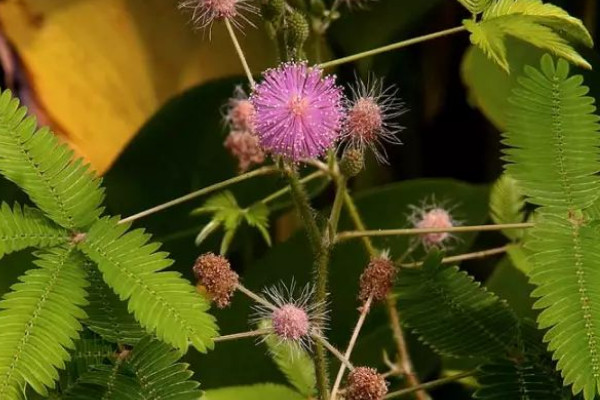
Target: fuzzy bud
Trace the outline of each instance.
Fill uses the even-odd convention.
[[[283,14],[285,10],[285,0],[261,0],[260,5],[261,3],[261,13],[265,20],[269,22],[275,22],[279,20]]]
[[[358,367],[349,373],[345,398],[348,400],[382,400],[389,390],[386,382],[382,375],[377,373],[376,369],[365,367]]]
[[[434,208],[424,213],[423,213],[421,218],[415,225],[416,228],[426,229],[439,228],[451,228],[454,224],[451,216],[449,212],[441,208]],[[438,233],[429,233],[422,236],[423,241],[426,246],[439,246],[451,235],[446,232],[440,232]]]
[[[297,11],[292,11],[287,18],[287,43],[291,48],[296,49],[301,49],[303,46],[309,35],[309,30],[310,30],[308,22],[305,16],[301,13]]]
[[[228,136],[224,143],[224,145],[229,151],[238,161],[238,166],[240,173],[245,173],[253,164],[262,164],[265,159],[265,155],[260,145],[258,137],[249,131],[233,131]]]
[[[357,175],[361,172],[364,167],[364,153],[362,149],[356,148],[348,147],[344,152],[340,162],[340,169],[342,174],[348,178],[353,177]]]
[[[199,282],[198,283],[205,291],[218,308],[225,308],[230,304],[231,298],[239,282],[239,277],[237,273],[232,270],[229,262],[226,258],[210,253],[205,253],[198,258],[193,268],[194,273]]]
[[[359,298],[362,302],[366,302],[369,297],[372,296],[374,301],[381,301],[386,298],[393,286],[397,271],[392,261],[385,257],[379,257],[372,259],[360,277],[360,289]]]

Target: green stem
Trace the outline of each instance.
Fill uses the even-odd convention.
[[[328,238],[329,242],[333,242],[336,234],[341,213],[342,208],[344,203],[345,193],[347,192],[346,187],[347,181],[345,177],[339,175],[336,179],[336,193],[330,216],[327,229],[329,233]]]
[[[268,329],[260,329],[258,330],[250,331],[233,334],[218,336],[213,339],[214,342],[222,342],[235,340],[260,336],[266,335],[272,332]]]
[[[256,85],[254,80],[246,58],[236,36],[233,28],[228,18],[224,18],[224,20],[226,27],[235,49],[237,53],[251,87],[253,88]]]
[[[183,203],[207,194],[224,188],[229,186],[258,176],[270,174],[277,172],[279,170],[274,166],[265,166],[249,172],[221,182],[217,183],[162,204],[120,220],[119,223],[125,223],[133,221],[166,209]]]
[[[425,35],[402,41],[392,44],[345,57],[319,64],[318,67],[323,69],[332,67],[351,62],[382,53],[410,46],[411,45],[427,41],[460,32],[467,30],[464,26],[457,27],[430,34]]]
[[[355,203],[348,191],[346,191],[344,197],[345,206],[347,211],[355,226],[357,230],[362,231],[366,231],[366,227],[363,222],[359,212]],[[377,251],[372,242],[370,237],[366,236],[361,238],[366,249],[371,258],[377,256]]]
[[[500,224],[465,226],[460,226],[444,228],[418,228],[396,229],[386,229],[342,232],[337,235],[336,241],[343,241],[355,238],[370,237],[392,236],[413,235],[417,235],[435,233],[454,232],[452,233],[468,232],[495,231],[509,229],[522,229],[534,227],[535,223],[514,223],[510,224]]]
[[[413,393],[420,390],[430,389],[436,387],[459,380],[468,377],[475,375],[476,371],[473,370],[447,377],[421,384],[417,386],[393,392],[390,393],[385,396],[384,399],[392,399],[404,396],[405,395]]]

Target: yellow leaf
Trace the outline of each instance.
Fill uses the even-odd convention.
[[[177,9],[177,0],[0,0],[0,26],[22,61],[35,97],[47,115],[53,128],[62,136],[101,173],[106,170],[145,121],[168,99],[190,87],[211,79],[243,73],[240,63],[224,27],[217,23],[213,26],[211,41],[207,32],[195,31],[189,22],[189,16]],[[257,29],[246,27],[246,35],[237,33],[255,74],[273,62],[268,58],[272,48],[267,38]],[[215,132],[198,132],[198,134],[218,134]]]

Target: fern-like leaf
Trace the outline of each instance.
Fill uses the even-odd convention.
[[[594,98],[586,96],[589,89],[582,85],[583,78],[579,75],[569,77],[569,64],[562,59],[555,65],[551,57],[547,55],[542,58],[540,71],[531,67],[526,67],[524,77],[519,80],[519,84],[510,101],[512,105],[509,116],[508,127],[504,143],[511,147],[506,150],[505,160],[509,162],[506,168],[509,174],[515,178],[531,203],[551,207],[561,207],[567,209],[584,209],[593,203],[600,194],[600,178],[596,175],[600,168],[598,161],[600,153],[599,117],[595,115]]]
[[[100,179],[96,178],[83,163],[81,159],[72,162],[73,153],[65,144],[60,144],[57,138],[47,129],[36,130],[36,120],[32,117],[25,117],[27,110],[19,105],[19,101],[11,96],[11,91],[4,91],[0,96],[0,173],[23,189],[37,205],[42,210],[54,221],[65,228],[76,230],[89,226],[103,212],[100,208],[104,194],[100,184]]]
[[[12,286],[12,291],[6,294],[0,304],[0,400],[21,399],[25,384],[29,384],[36,392],[46,395],[48,387],[53,388],[58,377],[57,368],[64,368],[69,356],[66,348],[74,348],[73,340],[78,337],[78,332],[82,327],[79,321],[87,317],[81,307],[86,304],[85,293],[86,282],[82,256],[71,247],[61,247],[38,253],[37,268],[29,270],[20,278],[20,282]]]
[[[90,287],[88,290],[89,295],[88,299],[89,303],[85,310],[88,315],[85,324],[88,328],[109,342],[132,345],[136,344],[147,333],[127,310],[127,303],[120,300],[116,294],[111,290],[103,280],[101,274],[96,267],[90,263],[87,268]]]
[[[525,214],[524,210],[525,204],[524,196],[518,186],[517,181],[507,174],[504,174],[493,184],[490,195],[490,215],[494,223],[499,224],[519,223],[525,221]],[[523,237],[523,230],[505,230],[501,232],[511,240],[517,240]]]
[[[546,4],[539,0],[497,0],[485,9],[481,21],[469,20],[463,21],[464,25],[471,33],[471,42],[482,49],[485,54],[509,73],[510,69],[507,58],[507,52],[504,39],[509,35],[551,52],[585,68],[591,69],[590,64],[575,51],[569,42],[572,41],[589,47],[593,47],[593,41],[588,31],[580,20],[571,16],[564,10],[551,4]]]
[[[208,301],[196,292],[195,288],[176,271],[161,271],[173,263],[166,252],[157,252],[161,244],[149,242],[150,236],[142,230],[127,231],[129,224],[118,224],[118,218],[102,218],[91,227],[80,247],[98,266],[105,281],[121,299],[130,301],[128,308],[135,316],[137,321],[150,333],[154,333],[162,340],[182,350],[187,349],[190,342],[198,351],[205,351],[213,345],[212,339],[217,333],[214,318],[206,312],[209,307]]]
[[[479,367],[478,380],[481,386],[473,397],[478,399],[495,400],[517,399],[522,400],[560,400],[564,399],[560,382],[556,380],[552,373],[540,365],[540,361],[533,358],[526,358],[522,359],[499,359]]]
[[[531,253],[532,268],[529,272],[531,282],[537,286],[532,295],[539,298],[533,306],[542,310],[538,318],[538,327],[549,330],[544,337],[562,375],[566,385],[571,384],[573,393],[583,392],[585,399],[594,399],[600,387],[600,300],[597,289],[600,282],[600,254],[597,249],[600,237],[596,224],[590,222],[586,208],[590,208],[597,201],[600,187],[597,173],[600,169],[598,123],[593,99],[585,96],[588,91],[580,76],[569,77],[569,66],[564,60],[555,65],[550,56],[543,56],[540,71],[530,68],[526,68],[526,77],[520,80],[520,87],[514,92],[508,130],[505,143],[512,147],[506,150],[507,169],[518,181],[529,202],[543,206],[537,210],[536,225],[527,235],[525,246]]]
[[[492,2],[492,0],[457,0],[474,15],[479,14],[486,10],[490,5]]]
[[[3,203],[0,207],[0,258],[9,253],[31,247],[36,247],[40,248],[57,246],[69,240],[69,235],[67,231],[53,223],[38,210],[27,206],[22,207],[16,203],[12,209],[7,203]]]
[[[80,385],[72,391],[69,398],[81,400],[86,399],[127,400],[195,400],[201,398],[201,393],[198,382],[191,380],[193,372],[189,370],[187,364],[178,362],[181,357],[180,353],[164,343],[146,336],[131,350],[124,350],[111,364],[97,365],[79,379]]]
[[[402,270],[398,279],[400,283],[396,291],[398,308],[404,323],[440,354],[459,357],[488,356],[502,355],[509,351],[515,341],[518,330],[516,317],[504,301],[482,288],[468,275],[455,267],[446,267],[441,264],[441,255],[433,251],[427,258],[422,267]]]

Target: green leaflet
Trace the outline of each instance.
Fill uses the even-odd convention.
[[[507,60],[506,35],[511,36],[529,43],[537,47],[547,50],[576,64],[591,70],[591,65],[575,51],[569,42],[579,43],[589,47],[593,47],[593,41],[588,31],[580,20],[571,16],[561,8],[550,4],[546,4],[539,0],[497,0],[486,8],[480,21],[472,20],[464,20],[463,24],[471,34],[471,42],[482,49],[487,56],[503,68],[507,72],[511,71]]]
[[[478,14],[484,11],[489,7],[492,2],[492,0],[457,0],[473,14]]]
[[[95,265],[88,263],[87,268],[90,285],[88,291],[89,295],[88,299],[89,303],[85,310],[88,316],[84,323],[90,330],[98,334],[107,341],[116,343],[132,345],[137,343],[142,337],[146,335],[146,332],[128,311],[126,303],[120,300],[116,294],[111,290],[103,280],[101,274],[97,269]]]
[[[36,130],[36,120],[31,117],[25,118],[27,110],[19,105],[19,101],[11,96],[11,92],[7,90],[0,94],[0,173],[23,189],[43,212],[61,226],[73,230],[87,227],[98,218],[102,211],[100,207],[104,197],[104,192],[100,185],[101,180],[93,175],[80,159],[73,162],[73,153],[66,145],[60,144],[57,138],[47,129]]]
[[[106,282],[122,300],[129,300],[128,309],[134,314],[137,321],[150,333],[154,333],[162,340],[182,350],[187,349],[190,343],[202,353],[213,346],[212,339],[217,333],[217,328],[213,317],[206,312],[210,306],[207,300],[196,292],[195,288],[176,271],[162,271],[174,262],[167,257],[167,253],[158,251],[160,244],[149,242],[150,236],[142,230],[127,231],[129,224],[118,224],[118,218],[102,218],[91,227],[84,241],[80,245],[81,250],[96,263]]]
[[[27,206],[22,207],[17,203],[11,208],[7,203],[3,203],[0,207],[0,258],[6,254],[24,249],[28,247],[37,247],[39,248],[55,246],[64,243],[69,240],[69,235],[67,231],[53,223],[38,210]]]
[[[449,267],[441,265],[441,255],[434,251],[427,258],[421,268],[404,269],[400,271],[396,292],[398,309],[405,324],[419,335],[421,339],[440,354],[458,357],[490,357],[505,354],[514,344],[518,332],[517,319],[505,302],[483,288],[468,275],[455,267]]]
[[[84,289],[87,285],[82,256],[72,247],[61,247],[38,253],[37,268],[31,269],[16,283],[0,302],[0,398],[4,400],[21,399],[24,385],[28,384],[37,392],[45,395],[48,388],[53,388],[58,377],[57,368],[63,368],[70,355],[65,348],[74,348],[73,343],[82,327],[79,321],[87,317],[81,307],[86,304]]]

